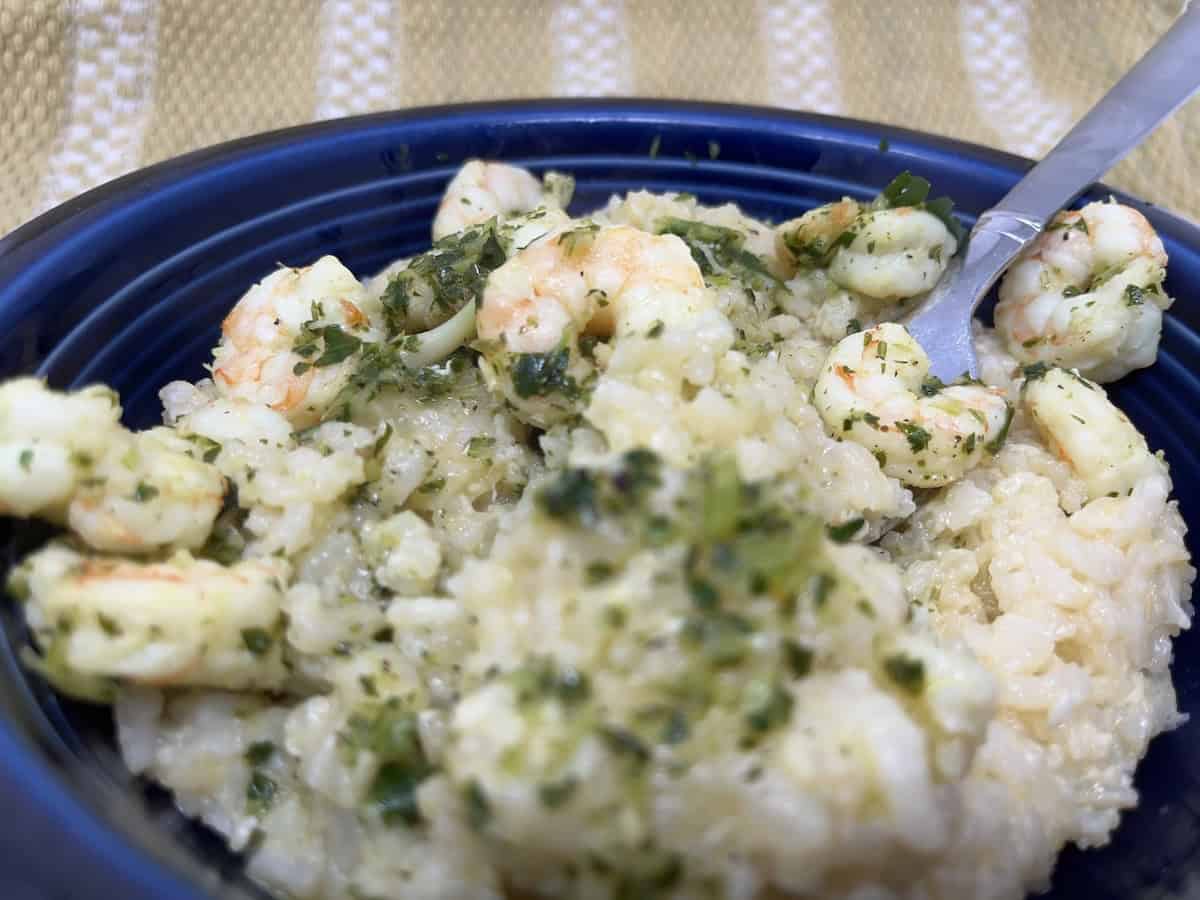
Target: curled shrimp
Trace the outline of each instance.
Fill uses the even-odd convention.
[[[23,516],[36,515],[58,524],[66,524],[88,544],[99,550],[132,553],[154,553],[163,549],[195,548],[204,544],[222,504],[226,483],[220,472],[196,452],[196,447],[164,427],[132,434],[119,423],[121,408],[114,392],[93,386],[71,394],[51,391],[42,381],[28,377],[0,385],[0,512]]]
[[[827,261],[841,235],[847,232],[862,210],[861,204],[846,196],[839,201],[812,209],[797,218],[785,222],[776,227],[776,248],[779,256],[796,266],[821,266]]]
[[[703,277],[686,244],[674,235],[652,235],[629,226],[606,226],[584,223],[559,231],[521,251],[490,275],[475,322],[489,384],[503,393],[527,422],[545,427],[578,411],[579,401],[595,369],[595,360],[584,351],[581,337],[599,339],[631,335],[656,336],[713,305],[714,300],[704,286]]]
[[[297,427],[306,427],[317,421],[349,377],[345,361],[362,341],[378,339],[364,310],[363,288],[351,272],[330,255],[305,268],[281,268],[247,291],[223,322],[221,342],[214,351],[213,380],[222,396],[266,405],[284,414]]]
[[[1078,374],[1061,368],[1035,365],[1027,369],[1021,397],[1034,424],[1049,446],[1084,482],[1090,498],[1124,495],[1145,479],[1164,476],[1165,464],[1150,450],[1144,437],[1121,411],[1110,401],[1102,388]]]
[[[831,350],[814,389],[813,402],[832,435],[857,442],[873,452],[885,473],[915,487],[938,487],[959,479],[989,452],[997,453],[1006,436],[1013,411],[999,390],[977,383],[946,385],[929,377],[929,358],[903,326],[888,322],[869,330],[846,337]]]
[[[205,686],[232,689],[266,689],[279,687],[287,675],[283,662],[281,603],[290,569],[288,563],[277,558],[246,560],[227,567],[181,552],[163,561],[137,562],[111,557],[87,557],[63,545],[51,544],[26,559],[10,577],[10,590],[25,600],[27,617],[43,656],[39,667],[57,685],[77,695],[80,686],[114,679],[147,685]]]
[[[777,247],[781,255],[798,267],[827,268],[829,276],[838,285],[878,304],[907,299],[928,292],[938,281],[957,249],[957,242],[944,223],[933,214],[919,207],[906,206],[871,210],[846,197],[837,203],[820,207],[777,227]]]
[[[435,241],[494,218],[503,221],[515,215],[529,212],[541,207],[562,209],[569,200],[574,183],[568,178],[551,172],[542,182],[525,169],[503,163],[471,160],[464,164],[448,185],[433,222],[432,235]]]
[[[995,316],[996,327],[1013,356],[1027,364],[1042,362],[1076,369],[1094,381],[1107,382],[1154,363],[1161,331],[1162,313],[1172,302],[1162,289],[1167,257],[1162,242],[1142,214],[1129,207],[1111,203],[1092,203],[1077,211],[1059,213],[1049,228],[1034,242],[1024,257],[1008,271],[1001,285]]]

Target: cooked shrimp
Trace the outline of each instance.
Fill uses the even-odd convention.
[[[50,679],[73,694],[90,681],[100,687],[110,678],[148,685],[202,686],[236,689],[278,688],[284,680],[281,601],[290,570],[287,562],[276,558],[248,560],[227,567],[181,552],[164,561],[141,563],[109,557],[86,557],[63,545],[53,543],[26,559],[10,577],[10,589],[25,600],[28,621],[44,655],[41,667]]]
[[[561,209],[569,199],[572,188],[571,180],[551,173],[543,183],[525,169],[502,163],[472,160],[465,163],[449,184],[441,201],[433,223],[432,236],[435,241],[495,218],[502,221],[515,214],[526,213],[540,207]]]
[[[846,337],[832,349],[815,386],[813,402],[831,433],[863,445],[874,453],[885,473],[913,486],[937,487],[959,479],[982,459],[985,452],[996,453],[1006,437],[1013,411],[1000,391],[977,383],[944,386],[935,379],[928,379],[929,361],[923,350],[901,325],[886,322],[870,330]]]
[[[1010,352],[1024,363],[1044,362],[1077,369],[1086,377],[1101,382],[1113,381],[1135,369],[1151,365],[1156,357],[1163,312],[1173,302],[1162,289],[1167,257],[1162,243],[1146,219],[1137,210],[1117,204],[1093,203],[1078,211],[1060,213],[1046,232],[1035,241],[1025,256],[1005,275],[995,312],[995,323]]]
[[[0,385],[0,513],[21,516],[38,515],[59,523],[65,521],[66,509],[81,479],[87,477],[90,465],[101,457],[108,445],[124,432],[119,423],[121,409],[116,394],[106,387],[94,386],[69,394],[52,391],[38,378],[20,378]]]
[[[827,267],[830,277],[839,285],[874,301],[888,302],[907,299],[927,292],[937,283],[957,248],[957,242],[944,223],[934,215],[918,207],[901,207],[871,210],[846,197],[837,203],[820,207],[776,228],[779,253],[800,266]]]
[[[525,420],[544,427],[574,412],[585,381],[594,370],[594,363],[581,351],[579,338],[585,334],[597,338],[660,334],[715,303],[685,242],[672,235],[657,236],[626,226],[602,226],[584,223],[559,232],[523,250],[490,275],[475,323],[490,385],[502,391]]]
[[[1143,479],[1165,475],[1165,464],[1150,451],[1144,438],[1124,414],[1110,401],[1102,388],[1078,374],[1061,368],[1036,366],[1029,369],[1022,390],[1022,399],[1034,423],[1054,452],[1070,466],[1086,485],[1090,499],[1102,496],[1127,494]]]
[[[847,197],[837,202],[820,206],[776,227],[776,248],[780,257],[800,266],[822,266],[826,264],[839,237],[847,231],[863,209],[859,203]]]
[[[227,397],[261,403],[285,414],[296,427],[305,427],[319,420],[349,376],[346,360],[364,340],[378,340],[364,309],[364,291],[355,276],[333,257],[326,256],[304,269],[283,268],[271,274],[242,297],[223,322],[221,342],[214,352],[213,378],[218,391]]]
[[[226,486],[224,478],[216,467],[194,456],[197,448],[164,426],[127,436],[132,439],[114,443],[81,480],[67,510],[67,525],[93,548],[112,552],[149,553],[166,548],[197,548],[203,545],[221,508]]]
[[[121,409],[114,394],[109,389],[92,387],[73,394],[50,391],[39,379],[19,379],[0,387],[0,511],[21,516],[37,515],[68,527],[95,549],[147,554],[167,548],[195,548],[205,543],[222,503],[226,483],[219,470],[194,454],[196,448],[165,427],[132,434],[119,423]]]
[[[931,213],[917,207],[900,207],[865,213],[856,220],[849,243],[836,249],[829,266],[829,275],[841,286],[879,301],[903,300],[928,292],[938,281],[957,249],[957,242],[944,223]]]

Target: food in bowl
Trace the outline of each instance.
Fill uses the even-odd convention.
[[[869,205],[845,199],[775,227],[682,194],[629,193],[583,219],[567,214],[571,180],[475,160],[452,180],[434,223],[434,247],[362,281],[332,257],[270,274],[238,300],[224,323],[208,379],[163,387],[164,426],[133,434],[120,424],[119,398],[103,386],[62,394],[29,377],[0,385],[0,503],[10,515],[46,517],[65,532],[13,569],[8,590],[23,602],[34,644],[26,659],[66,695],[114,706],[119,745],[129,768],[171,789],[180,808],[222,834],[260,882],[283,896],[314,898],[688,897],[1005,898],[1044,886],[1063,844],[1101,845],[1136,798],[1132,775],[1152,736],[1179,723],[1169,669],[1172,637],[1189,624],[1192,575],[1167,467],[1099,386],[1154,360],[1165,306],[1163,246],[1136,210],[1104,203],[1061,215],[1002,284],[995,329],[976,326],[983,380],[942,384],[899,321],[936,282],[963,241],[946,200],[930,200],[925,181],[903,174]]]

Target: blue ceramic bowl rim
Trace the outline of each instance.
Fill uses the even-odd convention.
[[[647,127],[681,123],[697,127],[713,123],[744,123],[747,127],[768,128],[773,125],[805,128],[851,145],[875,148],[881,139],[896,145],[910,144],[929,154],[966,157],[985,166],[1020,176],[1034,164],[1027,158],[980,145],[881,123],[760,106],[692,101],[608,98],[559,100],[547,99],[515,100],[421,107],[288,127],[232,140],[164,160],[106,183],[53,208],[0,238],[0,287],[19,277],[44,250],[119,212],[146,194],[245,159],[298,148],[309,142],[426,123],[486,117],[522,117],[536,124],[587,120],[602,122],[617,119],[642,123]],[[103,867],[95,886],[107,894],[119,886],[127,900],[149,900],[168,897],[204,900],[208,895],[179,869],[137,847],[118,825],[101,817],[40,756],[33,739],[8,717],[0,714],[0,778],[19,792],[5,799],[38,819],[29,827],[71,845],[71,856],[82,864]],[[1094,188],[1152,212],[1155,228],[1184,244],[1200,247],[1200,226],[1183,217],[1099,184]]]

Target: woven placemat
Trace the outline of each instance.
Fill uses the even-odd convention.
[[[1047,150],[1173,21],[1183,0],[869,0],[564,0],[468,2],[401,0],[0,0],[0,235],[64,199],[140,166],[225,139],[307,121],[407,106],[508,97],[633,95],[749,102],[851,116],[927,130],[1036,157]],[[1111,174],[1110,182],[1185,215],[1200,219],[1200,102],[1193,101]]]

